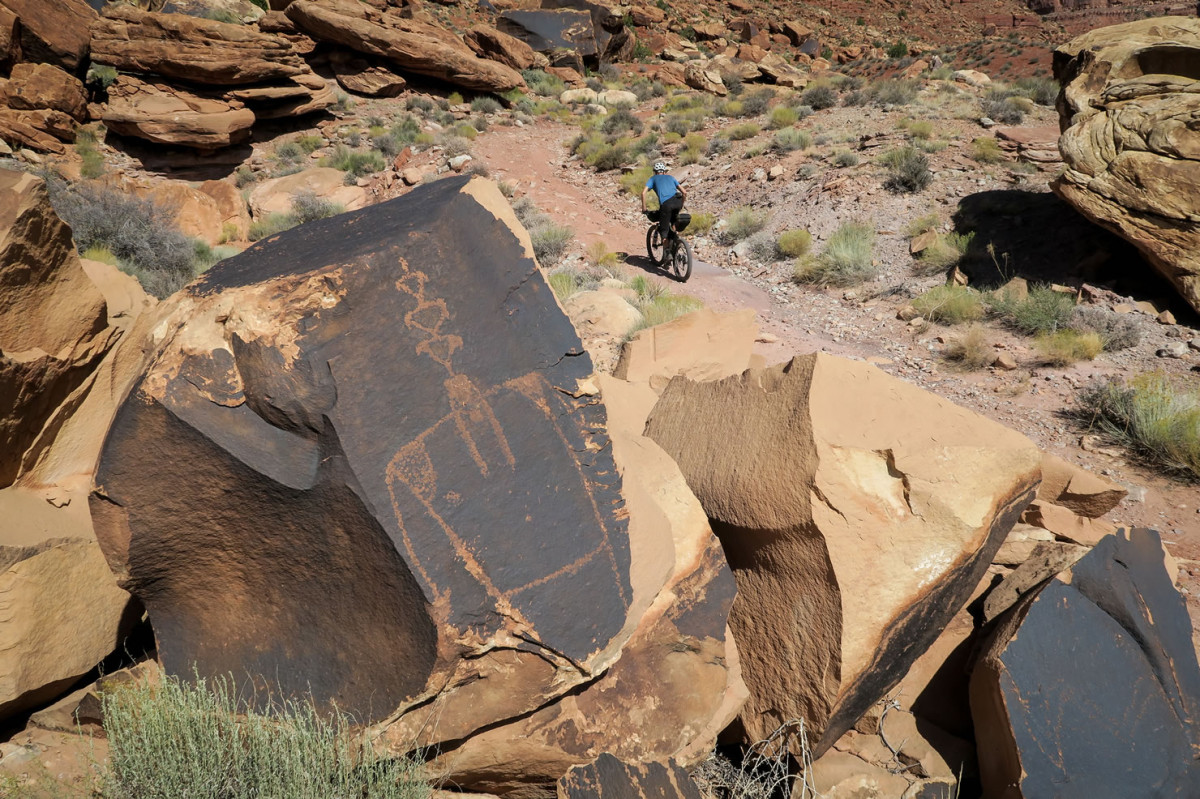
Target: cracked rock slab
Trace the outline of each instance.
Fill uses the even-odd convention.
[[[1031,501],[1040,476],[1040,452],[1022,435],[864,364],[817,353],[714,382],[694,383],[678,376],[669,383],[649,419],[646,434],[676,459],[722,542],[739,590],[729,619],[750,696],[740,717],[747,740],[763,740],[784,723],[803,718],[818,757],[866,711],[900,680],[968,598],[1022,509]]]

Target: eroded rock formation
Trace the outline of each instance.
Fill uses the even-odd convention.
[[[398,750],[418,744],[443,755],[431,765],[457,784],[501,790],[547,789],[571,766],[610,751],[636,757],[701,758],[745,697],[724,621],[736,587],[702,511],[665,453],[639,434],[654,394],[635,400],[629,415],[605,413],[621,399],[618,389],[596,397],[589,360],[532,259],[530,243],[494,183],[448,178],[390,202],[291,230],[218,265],[165,305],[151,364],[117,415],[101,458],[91,507],[111,566],[149,609],[164,666],[175,674],[251,674],[284,693],[309,693],[368,719],[387,719],[388,739]]]
[[[1091,31],[1056,49],[1053,72],[1064,88],[1058,101],[1062,133],[1059,144],[1067,169],[1051,188],[1092,220],[1132,242],[1193,307],[1200,311],[1200,135],[1194,120],[1200,115],[1200,20],[1180,16],[1136,21]]]
[[[762,740],[783,725],[803,719],[819,756],[889,689],[937,636],[971,593],[1020,512],[1033,497],[1040,471],[1040,453],[1025,437],[865,365],[814,354],[780,365],[705,384],[677,378],[668,385],[647,424],[647,434],[676,460],[712,522],[737,578],[739,594],[729,617],[750,695],[741,719],[748,740]]]

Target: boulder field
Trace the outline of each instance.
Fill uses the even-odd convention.
[[[63,697],[147,615],[163,670],[177,676],[246,675],[264,695],[307,695],[369,722],[377,744],[395,754],[422,753],[431,779],[505,797],[697,796],[717,742],[817,758],[804,779],[831,795],[939,795],[979,773],[988,796],[1036,798],[1079,773],[1095,784],[1152,784],[1183,797],[1193,785],[1200,675],[1182,602],[1155,534],[1099,532],[1123,489],[1041,453],[1024,437],[867,365],[816,353],[769,367],[753,355],[754,315],[700,312],[639,333],[623,345],[612,375],[599,372],[535,260],[528,235],[495,184],[481,178],[446,178],[400,197],[268,237],[157,304],[108,266],[79,261],[37,178],[0,171],[2,390],[15,399],[0,428],[8,443],[0,488],[0,587],[8,601],[0,622],[0,717],[9,718]],[[1111,754],[1123,741],[1128,719],[1151,741],[1135,768]],[[30,722],[52,724],[94,694],[80,689]],[[1103,703],[1083,704],[1071,667],[1110,689]],[[566,304],[591,319],[596,304]]]

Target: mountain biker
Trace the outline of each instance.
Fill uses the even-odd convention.
[[[686,191],[677,179],[667,173],[667,165],[659,160],[652,167],[654,174],[647,182],[641,196],[642,211],[645,212],[649,192],[653,191],[657,195],[660,205],[658,216],[659,231],[663,242],[666,242],[686,199]]]

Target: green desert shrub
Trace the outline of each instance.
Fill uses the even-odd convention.
[[[571,228],[557,224],[547,215],[540,211],[528,197],[522,197],[513,204],[513,209],[517,217],[529,234],[536,259],[543,268],[551,268],[559,262],[574,238],[574,232]]]
[[[752,138],[761,132],[759,126],[753,123],[742,123],[727,129],[726,134],[729,140],[738,141]]]
[[[1038,105],[1045,106],[1054,106],[1059,92],[1059,85],[1057,81],[1051,78],[1041,77],[1026,77],[1018,79],[1015,83],[1015,87],[1022,95]]]
[[[928,320],[950,325],[954,325],[977,321],[983,318],[985,311],[983,299],[977,291],[963,286],[948,284],[934,287],[913,299],[912,304],[919,314]]]
[[[426,799],[433,793],[414,760],[381,756],[367,740],[358,736],[353,720],[340,712],[318,710],[311,700],[280,700],[262,712],[246,709],[230,679],[197,680],[192,684],[168,676],[152,685],[145,681],[125,683],[103,694],[102,703],[110,754],[103,795],[108,799],[247,799],[263,797],[371,797],[375,799]]]
[[[1103,341],[1097,332],[1083,332],[1071,329],[1061,329],[1053,332],[1041,333],[1035,338],[1035,347],[1044,363],[1054,366],[1066,366],[1081,360],[1092,360],[1103,351]]]
[[[723,239],[730,243],[738,242],[760,231],[766,226],[768,219],[767,212],[755,209],[749,206],[743,205],[733,209],[726,218],[723,234]]]
[[[82,252],[94,247],[103,247],[112,252],[122,270],[137,277],[147,292],[161,299],[173,293],[194,278],[199,271],[194,242],[177,228],[172,209],[164,207],[147,198],[141,198],[98,185],[85,183],[69,186],[60,179],[47,176],[47,186],[52,204],[59,216],[71,227],[77,248]]]
[[[802,103],[817,111],[833,107],[838,103],[838,92],[833,86],[822,82],[818,82],[806,89],[801,96]]]
[[[811,250],[812,242],[812,237],[808,230],[801,229],[786,230],[779,236],[777,244],[779,250],[783,255],[794,258],[802,257]]]
[[[836,167],[847,167],[856,166],[860,161],[859,157],[856,153],[849,151],[840,151],[834,155],[833,162]]]
[[[522,75],[532,93],[542,96],[552,96],[556,97],[566,90],[566,84],[558,77],[537,69],[522,70]]]
[[[321,166],[325,166],[340,170],[355,178],[360,177],[380,171],[385,168],[385,162],[383,156],[377,151],[356,151],[339,143],[330,155],[320,159]]]
[[[919,85],[918,81],[889,79],[880,81],[874,84],[871,91],[874,102],[880,105],[907,105],[913,102],[917,96]]]
[[[762,263],[771,263],[778,259],[780,252],[776,237],[767,231],[760,231],[749,236],[746,240],[751,257]]]
[[[991,309],[999,314],[1009,326],[1020,332],[1030,335],[1054,332],[1067,327],[1075,309],[1075,300],[1073,296],[1055,291],[1047,286],[1032,286],[1024,298],[1009,292],[993,292],[990,298]]]
[[[645,124],[630,109],[622,107],[607,115],[600,127],[605,134],[614,135],[621,135],[628,134],[636,137],[641,134]]]
[[[959,263],[965,256],[974,237],[973,231],[963,234],[953,232],[943,234],[938,234],[932,243],[917,255],[918,269],[920,273],[926,274],[945,270]]]
[[[891,191],[912,193],[920,191],[927,187],[932,180],[928,157],[917,148],[907,145],[890,152],[884,156],[883,163],[888,167],[890,174],[884,185]]]
[[[708,212],[693,212],[689,223],[684,232],[687,235],[695,235],[702,236],[707,234],[712,228],[716,221],[715,214]]]
[[[947,360],[969,369],[979,369],[991,365],[995,359],[995,352],[993,344],[988,338],[985,328],[979,325],[971,324],[963,334],[950,340],[944,353]]]
[[[498,112],[503,108],[502,104],[494,97],[487,95],[483,95],[473,99],[470,105],[472,112],[488,114]]]
[[[1200,478],[1200,393],[1192,386],[1181,385],[1160,373],[1149,373],[1138,376],[1127,382],[1112,380],[1095,384],[1080,392],[1076,412],[1080,418],[1146,458],[1170,471]]]
[[[571,271],[564,271],[553,272],[549,277],[548,281],[551,288],[560,300],[565,300],[572,295],[580,290],[579,282],[575,273]]]
[[[796,282],[811,283],[824,286],[846,286],[855,285],[875,277],[878,271],[873,260],[875,230],[870,224],[859,222],[851,222],[843,225],[831,235],[820,255],[801,258],[797,260],[793,275]]]
[[[691,296],[673,294],[668,291],[664,290],[638,301],[638,308],[642,315],[642,319],[628,334],[632,335],[640,330],[666,323],[686,314],[704,308],[703,302]]]
[[[1003,155],[998,144],[994,138],[981,137],[973,140],[971,146],[971,155],[972,159],[980,163],[995,163],[1003,160]]]
[[[1001,100],[989,99],[984,99],[982,109],[983,115],[1001,124],[1008,125],[1018,125],[1023,121],[1025,114],[1025,108],[1013,97],[1007,97]]]
[[[1100,336],[1104,351],[1117,351],[1138,345],[1140,338],[1140,332],[1132,315],[1118,314],[1101,307],[1091,306],[1078,306],[1073,311],[1067,323],[1070,328],[1082,332],[1093,332]]]
[[[784,153],[807,148],[813,143],[811,133],[791,127],[776,131],[770,146],[773,151]]]
[[[769,126],[774,129],[781,129],[790,127],[798,121],[799,116],[794,108],[785,105],[773,108],[769,116]]]

